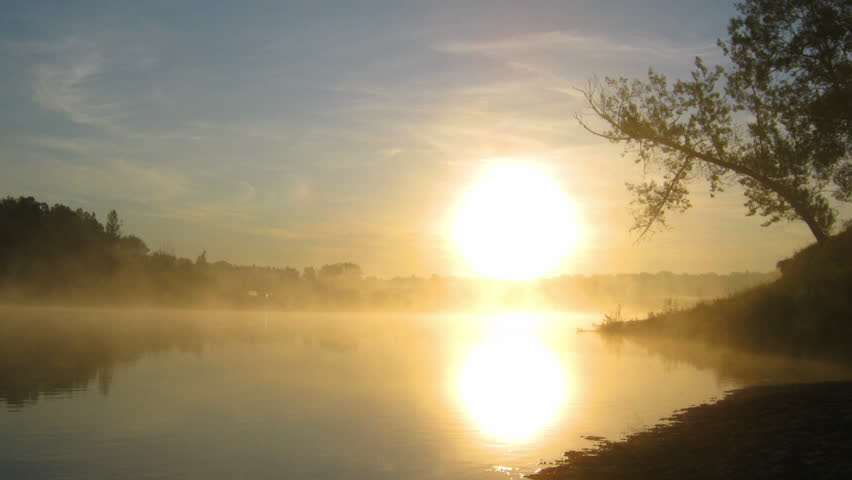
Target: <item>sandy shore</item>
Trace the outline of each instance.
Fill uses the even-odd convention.
[[[596,448],[567,452],[557,466],[545,469],[530,477],[541,480],[564,479],[852,479],[852,382],[833,382],[829,383],[752,387],[734,391],[716,403],[700,405],[679,411],[671,419],[672,423],[635,434],[620,442],[600,441]]]

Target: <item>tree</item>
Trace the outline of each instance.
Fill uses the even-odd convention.
[[[302,280],[309,282],[315,282],[317,279],[317,275],[315,269],[312,267],[306,267],[303,269],[302,276]]]
[[[149,251],[149,249],[142,239],[133,235],[128,235],[120,238],[119,243],[119,250],[131,256],[141,257],[147,255]]]
[[[319,278],[326,280],[332,280],[357,281],[361,280],[363,273],[361,267],[358,265],[350,262],[346,262],[322,266],[319,271]]]
[[[112,239],[117,240],[121,237],[122,231],[122,223],[118,216],[117,212],[113,209],[108,213],[107,218],[107,222],[105,226],[105,231],[108,236]]]
[[[604,129],[593,128],[581,115],[576,116],[585,129],[624,146],[626,152],[635,153],[645,172],[661,170],[661,179],[645,179],[641,184],[627,184],[635,196],[635,229],[640,231],[639,240],[655,227],[666,225],[666,212],[690,209],[689,185],[696,180],[706,180],[712,197],[733,181],[744,187],[746,214],[767,217],[764,226],[783,220],[803,220],[819,243],[825,241],[838,217],[826,194],[843,203],[852,199],[852,166],[850,162],[850,137],[852,130],[852,7],[847,0],[746,0],[736,5],[740,15],[730,20],[728,42],[718,41],[731,66],[710,68],[698,57],[690,79],[669,83],[665,76],[650,69],[647,81],[618,78],[592,79],[582,93],[594,116],[604,121]]]

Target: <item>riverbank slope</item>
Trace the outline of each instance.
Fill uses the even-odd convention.
[[[822,244],[814,244],[779,262],[780,278],[774,282],[688,309],[680,310],[675,309],[640,320],[625,321],[608,316],[597,330],[603,335],[641,337],[663,337],[680,340],[699,341],[752,352],[779,354],[802,358],[827,360],[852,363],[852,260],[852,225]]]
[[[826,383],[751,387],[735,391],[716,403],[691,407],[680,411],[670,418],[671,422],[630,436],[620,442],[600,441],[596,448],[567,452],[560,465],[544,469],[530,477],[538,480],[595,479],[801,479],[831,479],[852,478],[852,382],[832,382]]]

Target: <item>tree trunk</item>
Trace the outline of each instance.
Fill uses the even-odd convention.
[[[819,222],[814,214],[814,208],[809,208],[801,199],[800,192],[786,188],[776,183],[764,182],[772,187],[791,207],[803,222],[804,221],[814,236],[818,244],[822,244],[828,239],[828,233],[826,227]]]
[[[818,244],[823,244],[828,239],[828,235],[818,223],[811,217],[807,217],[800,214],[799,215],[807,225],[814,236]]]

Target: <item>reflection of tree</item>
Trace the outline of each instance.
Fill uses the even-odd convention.
[[[852,368],[846,365],[775,354],[765,354],[727,347],[712,345],[703,342],[650,336],[638,336],[628,339],[618,336],[602,336],[608,348],[617,352],[629,344],[641,347],[649,353],[658,356],[666,363],[672,365],[686,364],[702,370],[713,371],[721,383],[744,385],[846,380],[852,378]]]
[[[109,394],[113,377],[122,367],[152,353],[176,351],[200,355],[205,345],[229,343],[260,344],[265,342],[286,343],[298,342],[338,353],[352,351],[358,347],[355,337],[329,324],[312,326],[310,322],[268,322],[263,314],[227,314],[222,319],[208,312],[126,311],[109,311],[11,308],[0,310],[0,401],[15,410],[34,403],[41,397],[84,390],[96,380],[99,393]]]
[[[38,400],[40,396],[85,389],[95,378],[103,395],[108,393],[116,367],[136,360],[146,353],[176,349],[191,352],[200,352],[202,339],[200,331],[190,324],[172,319],[165,321],[150,319],[135,321],[101,312],[13,309],[0,312],[0,399],[13,407],[20,407]]]

